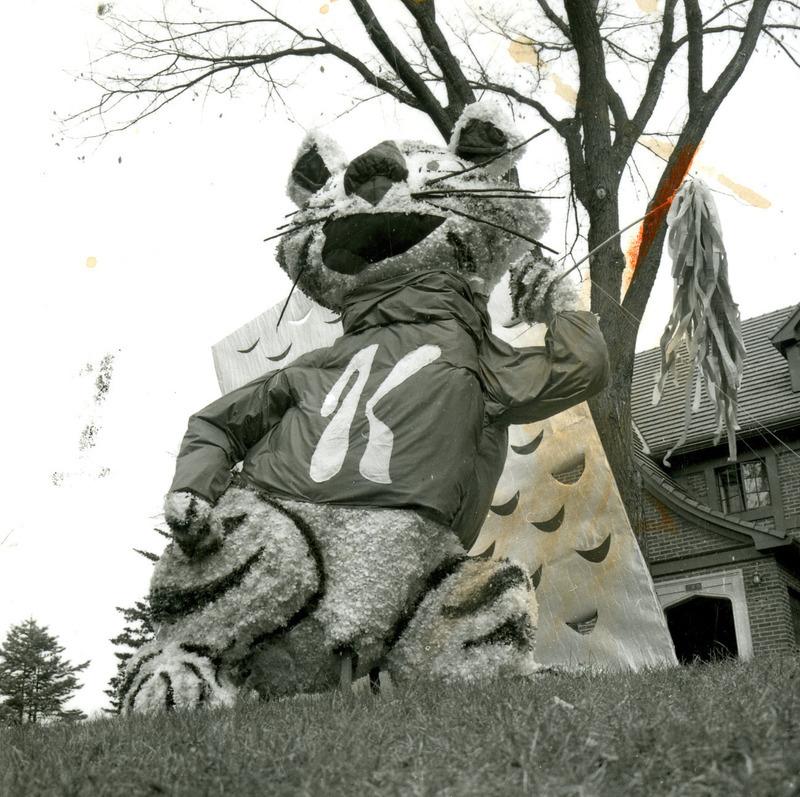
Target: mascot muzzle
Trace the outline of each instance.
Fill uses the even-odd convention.
[[[338,273],[353,275],[359,273],[372,264],[405,252],[423,240],[445,221],[445,217],[430,214],[387,211],[383,213],[354,214],[348,217],[331,219],[323,225],[324,242],[321,254],[323,265]],[[357,157],[347,167],[344,177],[344,187],[347,195],[355,194],[377,207],[394,184],[408,179],[408,170],[404,157],[393,141],[385,141]]]

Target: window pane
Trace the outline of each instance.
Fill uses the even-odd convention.
[[[716,475],[722,509],[725,513],[732,513],[744,511],[744,506],[739,471],[737,465],[731,465],[717,470]]]
[[[800,650],[800,594],[790,588],[789,589],[789,599],[792,623],[794,633],[795,645]]]
[[[755,461],[741,464],[744,498],[747,509],[771,506],[771,500],[765,464],[761,461]]]

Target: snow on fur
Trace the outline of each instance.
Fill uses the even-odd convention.
[[[506,561],[467,560],[452,530],[409,509],[351,507],[275,499],[237,485],[228,488],[213,509],[183,496],[168,496],[167,512],[172,524],[186,522],[194,505],[197,523],[222,543],[204,556],[190,558],[173,542],[155,567],[150,595],[158,626],[156,639],[132,657],[125,691],[128,707],[137,710],[230,702],[234,682],[268,697],[327,689],[336,683],[339,652],[355,655],[361,669],[385,663],[402,678],[422,674],[466,680],[537,671],[532,651],[537,605],[525,570]],[[447,148],[416,142],[397,142],[408,169],[408,179],[394,184],[375,206],[358,195],[347,196],[342,181],[347,162],[336,143],[316,131],[305,139],[292,169],[312,147],[317,151],[290,182],[289,194],[300,205],[278,246],[279,264],[307,296],[334,310],[341,309],[343,297],[354,289],[391,277],[435,269],[456,272],[487,295],[515,262],[519,311],[527,316],[545,315],[568,306],[569,282],[554,288],[552,261],[527,253],[549,225],[549,214],[542,203],[501,178],[522,154],[521,149],[481,168]],[[438,216],[445,220],[408,250],[373,263],[357,274],[340,274],[323,265],[324,225],[328,219],[384,213]],[[493,124],[506,136],[487,136],[510,148],[524,140],[499,104],[479,103],[469,107],[455,130],[457,135],[471,119]],[[438,587],[429,579],[444,566],[455,567]]]
[[[298,285],[304,293],[334,312],[340,312],[344,296],[361,286],[401,274],[442,268],[481,278],[488,294],[508,270],[509,264],[523,255],[546,231],[550,222],[550,214],[539,199],[513,193],[514,187],[488,167],[461,173],[475,165],[458,157],[448,149],[418,142],[400,141],[396,144],[405,157],[409,173],[408,179],[394,184],[380,202],[374,206],[359,196],[345,194],[342,171],[333,173],[326,185],[309,198],[303,209],[292,217],[292,228],[281,238],[277,253],[280,265],[293,281],[300,276]],[[380,215],[387,212],[441,216],[446,220],[425,238],[405,252],[370,265],[366,271],[353,275],[334,273],[322,263],[325,221],[362,214]],[[514,157],[522,155],[523,149],[514,153]],[[422,193],[433,189],[434,195]],[[481,196],[487,191],[494,196]]]
[[[151,645],[139,650],[129,666],[135,674],[123,696],[122,707],[124,713],[151,713],[173,708],[190,709],[202,705],[209,707],[226,706],[232,705],[236,698],[238,690],[229,682],[219,677],[215,667],[205,656],[187,650],[176,642],[163,646],[154,656]]]

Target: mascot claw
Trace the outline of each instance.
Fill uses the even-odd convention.
[[[192,559],[206,556],[218,549],[221,543],[221,537],[210,525],[212,505],[204,499],[189,492],[172,492],[166,496],[164,508],[165,519],[172,533],[174,540],[186,557]]]

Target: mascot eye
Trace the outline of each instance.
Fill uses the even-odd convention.
[[[455,147],[455,151],[457,155],[475,163],[482,163],[503,153],[508,145],[508,139],[504,131],[489,121],[477,118],[473,118],[468,120],[459,132]]]
[[[301,187],[310,192],[314,193],[323,187],[331,176],[331,174],[318,150],[317,145],[314,144],[298,158],[292,172],[292,177]]]

